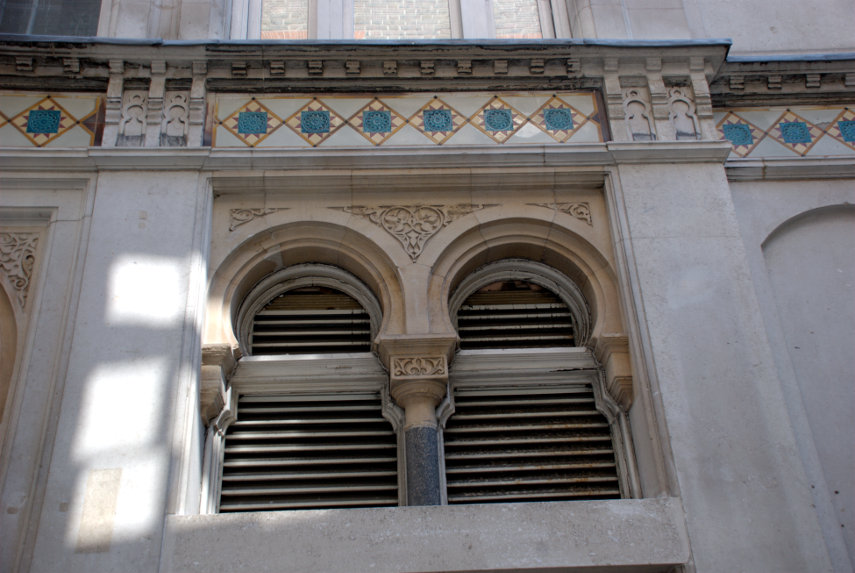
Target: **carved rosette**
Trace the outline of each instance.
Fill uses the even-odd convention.
[[[442,229],[458,218],[492,205],[457,204],[459,205],[425,205],[381,206],[375,207],[359,206],[335,208],[355,215],[362,216],[382,228],[399,241],[413,262],[417,260],[427,243]]]
[[[287,208],[256,208],[252,209],[230,209],[230,221],[229,232],[233,231],[238,227],[247,223],[259,217],[262,217],[283,210],[287,210]]]
[[[30,232],[1,232],[0,237],[0,269],[10,284],[15,289],[17,301],[21,309],[25,308],[33,270],[35,263],[35,254],[38,244],[38,233]]]
[[[538,206],[562,212],[582,221],[586,223],[590,226],[593,226],[593,222],[589,204],[586,202],[571,202],[567,203],[530,203],[529,205]]]

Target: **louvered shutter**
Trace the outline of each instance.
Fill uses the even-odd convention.
[[[462,349],[560,347],[576,346],[574,320],[568,306],[551,292],[534,284],[522,281],[505,281],[491,284],[470,295],[459,308],[457,314],[457,329]]]
[[[608,420],[596,409],[591,385],[575,385],[559,389],[519,391],[495,390],[455,391],[455,412],[448,421],[444,433],[448,503],[469,503],[620,498],[620,490]]]
[[[398,504],[397,441],[392,426],[382,415],[380,392],[350,393],[337,392],[317,395],[246,395],[239,398],[237,419],[226,432],[220,503],[221,512],[290,509],[392,506]]]
[[[323,287],[305,287],[288,291],[273,299],[254,316],[251,334],[251,348],[254,355],[348,353],[369,351],[371,344],[371,328],[369,315],[358,302],[349,296],[334,289]]]

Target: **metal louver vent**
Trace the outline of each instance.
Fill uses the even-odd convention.
[[[482,288],[468,297],[457,311],[457,328],[462,349],[556,347],[575,346],[574,319],[566,304],[552,293],[533,283],[512,280],[494,283]]]
[[[608,421],[596,408],[591,385],[580,385],[524,395],[485,391],[455,393],[455,413],[448,421],[444,432],[447,491],[449,504],[526,501],[620,499],[620,488]]]
[[[362,352],[370,351],[371,339],[370,316],[355,299],[334,289],[323,287],[305,287],[288,291],[275,298],[256,314],[253,320],[251,345],[253,355],[310,354]]]
[[[240,396],[238,404],[238,420],[230,425],[226,433],[220,504],[220,512],[292,509],[393,506],[398,504],[397,441],[391,424],[382,417],[380,396],[376,393],[338,394],[327,396]]]

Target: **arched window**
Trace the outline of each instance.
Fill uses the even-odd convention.
[[[399,505],[399,438],[400,412],[388,397],[385,372],[370,347],[380,321],[380,307],[371,290],[354,276],[341,269],[327,265],[309,264],[292,266],[262,279],[251,291],[237,312],[238,335],[244,354],[230,379],[229,405],[212,427],[210,455],[218,458],[216,486],[208,492],[208,510],[224,512],[319,508],[369,507]]]
[[[618,498],[631,495],[628,476],[631,448],[624,414],[602,390],[601,370],[590,350],[586,348],[590,329],[588,306],[579,288],[563,274],[547,265],[523,260],[504,260],[483,267],[462,282],[450,299],[450,308],[462,345],[450,371],[452,394],[440,412],[445,420],[443,435],[447,503],[470,503]]]

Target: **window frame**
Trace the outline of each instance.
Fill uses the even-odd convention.
[[[312,40],[354,40],[354,0],[308,0],[307,39]],[[448,0],[451,31],[451,39],[495,39],[495,28],[491,0]],[[233,0],[230,33],[230,38],[234,40],[261,40],[261,29],[263,0]],[[571,38],[571,29],[567,6],[562,0],[536,0],[541,29],[542,39]]]

